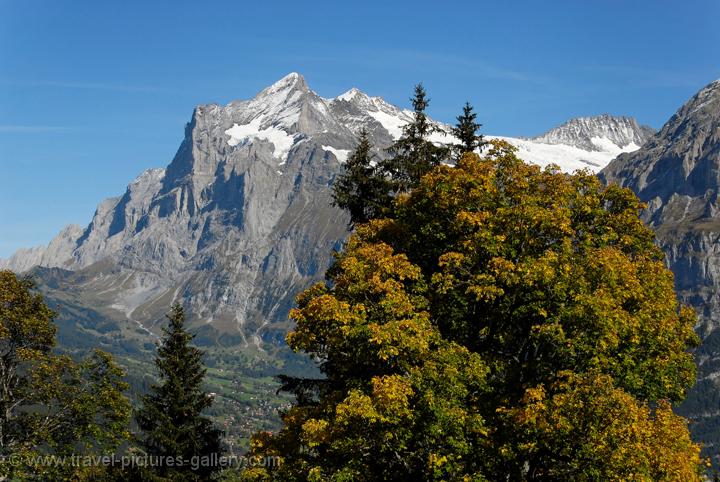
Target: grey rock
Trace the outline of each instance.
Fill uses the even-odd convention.
[[[272,328],[273,323],[283,323],[296,293],[322,277],[334,251],[347,235],[347,216],[331,206],[329,185],[341,167],[337,158],[354,147],[355,135],[339,115],[352,109],[351,104],[338,106],[312,92],[299,74],[291,74],[248,101],[232,102],[226,106],[210,105],[196,107],[178,152],[167,168],[147,170],[129,185],[124,195],[101,202],[86,229],[68,227],[46,247],[16,253],[4,266],[23,272],[35,265],[67,269],[66,284],[55,280],[59,290],[71,291],[106,316],[133,321],[152,331],[172,302],[181,301],[188,307],[193,324],[206,324],[221,333],[235,333],[246,343],[261,345],[264,327]],[[388,133],[375,130],[378,141],[388,140]]]

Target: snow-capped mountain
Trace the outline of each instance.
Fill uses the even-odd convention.
[[[598,116],[588,117],[581,117],[570,120],[558,127],[554,128],[539,136],[532,138],[534,142],[557,145],[567,145],[590,151],[603,151],[608,144],[628,150],[635,150],[642,146],[655,132],[652,128],[645,126],[640,126],[634,118],[604,114]]]
[[[570,172],[579,169],[588,169],[596,173],[621,153],[637,150],[654,132],[651,128],[639,125],[635,119],[627,117],[618,117],[604,114],[599,116],[574,118],[562,125],[534,138],[520,138],[492,135],[485,136],[489,139],[496,138],[505,140],[517,147],[519,156],[524,160],[544,166],[552,163],[560,166],[563,171]],[[375,139],[377,145],[385,145],[402,136],[402,127],[413,118],[410,110],[402,110],[388,103],[379,97],[370,97],[354,88],[332,100],[332,105],[339,106],[338,100],[350,102],[351,114],[338,112],[343,122],[357,134],[361,128],[373,124],[376,120],[390,136],[385,136],[380,132],[375,131]],[[450,126],[439,122],[434,122],[444,133],[436,133],[431,138],[434,142],[445,143],[453,142]]]
[[[58,297],[71,290],[74,301],[121,323],[131,321],[150,331],[173,301],[182,301],[189,309],[192,320],[203,323],[208,331],[234,334],[238,341],[249,343],[278,338],[296,292],[321,278],[334,250],[346,236],[347,216],[330,205],[330,185],[354,146],[359,130],[367,129],[380,157],[402,130],[413,114],[354,88],[330,100],[312,92],[302,76],[293,72],[248,100],[235,101],[223,106],[214,104],[198,106],[186,128],[185,137],[172,162],[166,168],[148,169],[129,185],[124,195],[101,201],[90,224],[84,228],[68,226],[47,247],[21,251],[0,264],[20,272],[35,266],[63,269],[53,273],[53,288]],[[558,163],[565,171],[585,167],[598,170],[614,156],[641,141],[642,130],[632,120],[603,116],[572,121],[558,129],[568,134],[548,134],[537,139],[505,138],[519,148],[520,156],[539,164]],[[438,132],[432,141],[451,142],[451,137]],[[568,125],[583,125],[573,136]],[[584,138],[592,139],[592,147],[582,143]],[[450,126],[435,124],[447,133]]]
[[[640,148],[655,132],[647,126],[640,126],[634,118],[614,116],[607,114],[597,116],[575,118],[534,138],[504,138],[517,147],[519,158],[544,166],[551,162],[557,164],[565,171],[573,171],[579,169],[588,169],[596,173],[621,153],[632,152]]]
[[[552,163],[560,166],[563,171],[570,172],[580,169],[588,169],[596,173],[622,152],[631,152],[639,148],[654,132],[651,128],[639,125],[635,119],[628,117],[618,117],[604,114],[599,116],[574,118],[562,125],[534,138],[517,138],[504,136],[488,135],[488,139],[497,138],[505,140],[517,147],[519,156],[524,160],[544,166]],[[343,104],[337,101],[347,101],[349,112],[337,112],[343,123],[357,134],[361,128],[378,123],[389,136],[375,130],[373,139],[377,145],[386,145],[402,135],[402,127],[413,118],[410,110],[402,110],[388,103],[379,97],[370,97],[359,90],[354,88],[332,100],[331,105],[337,107]],[[445,143],[453,142],[450,126],[439,122],[434,123],[444,132],[434,134],[431,138],[434,142]]]

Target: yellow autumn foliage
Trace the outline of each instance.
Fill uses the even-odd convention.
[[[628,189],[604,186],[590,173],[563,174],[553,166],[544,169],[521,162],[509,144],[492,140],[483,157],[467,153],[455,167],[439,166],[423,177],[414,189],[397,197],[388,217],[359,224],[328,272],[328,281],[301,294],[291,315],[297,326],[286,338],[292,348],[315,357],[324,378],[316,380],[285,380],[285,388],[295,394],[298,402],[283,415],[283,430],[272,436],[263,435],[254,446],[257,454],[282,454],[284,465],[261,475],[270,480],[376,480],[701,481],[700,447],[691,441],[686,421],[672,412],[670,403],[681,400],[696,377],[690,349],[697,344],[693,312],[676,301],[672,274],[666,268],[652,233],[637,216],[643,205]]]

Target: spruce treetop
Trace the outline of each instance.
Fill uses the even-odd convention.
[[[484,138],[478,132],[482,125],[476,121],[477,115],[474,111],[472,105],[467,101],[463,108],[463,113],[457,117],[457,123],[452,129],[452,133],[460,142],[452,146],[456,159],[460,159],[464,153],[472,153],[484,145]]]

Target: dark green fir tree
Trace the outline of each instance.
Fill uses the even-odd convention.
[[[384,174],[391,180],[394,193],[406,192],[419,183],[420,178],[442,162],[449,159],[450,155],[448,146],[437,145],[430,141],[430,136],[435,133],[444,133],[441,129],[429,121],[426,113],[430,100],[421,82],[415,88],[414,95],[411,99],[414,111],[413,120],[403,128],[403,134],[388,150],[390,157],[381,163],[381,168]]]
[[[459,159],[464,154],[468,152],[473,152],[477,149],[482,147],[485,143],[483,136],[477,132],[483,125],[476,122],[477,115],[474,111],[472,105],[466,101],[462,115],[457,117],[457,123],[452,129],[452,133],[460,142],[451,146],[456,159]]]
[[[161,462],[152,467],[153,480],[192,481],[206,480],[218,469],[217,458],[221,452],[221,440],[222,432],[214,427],[210,419],[201,414],[212,405],[212,397],[202,389],[206,370],[202,360],[203,352],[191,345],[194,335],[188,332],[184,326],[185,317],[183,308],[176,303],[167,316],[169,323],[164,330],[164,335],[159,345],[155,363],[159,373],[159,383],[152,386],[149,393],[142,399],[142,406],[137,415],[138,426],[141,430],[140,444],[147,454]],[[170,465],[166,462],[171,458],[175,460]],[[182,460],[184,464],[178,465],[177,460]]]
[[[351,218],[350,225],[360,224],[381,216],[385,208],[391,204],[391,197],[389,191],[388,181],[373,163],[372,147],[367,131],[363,129],[360,134],[356,148],[345,163],[343,173],[339,175],[333,186],[333,204],[349,213]]]

